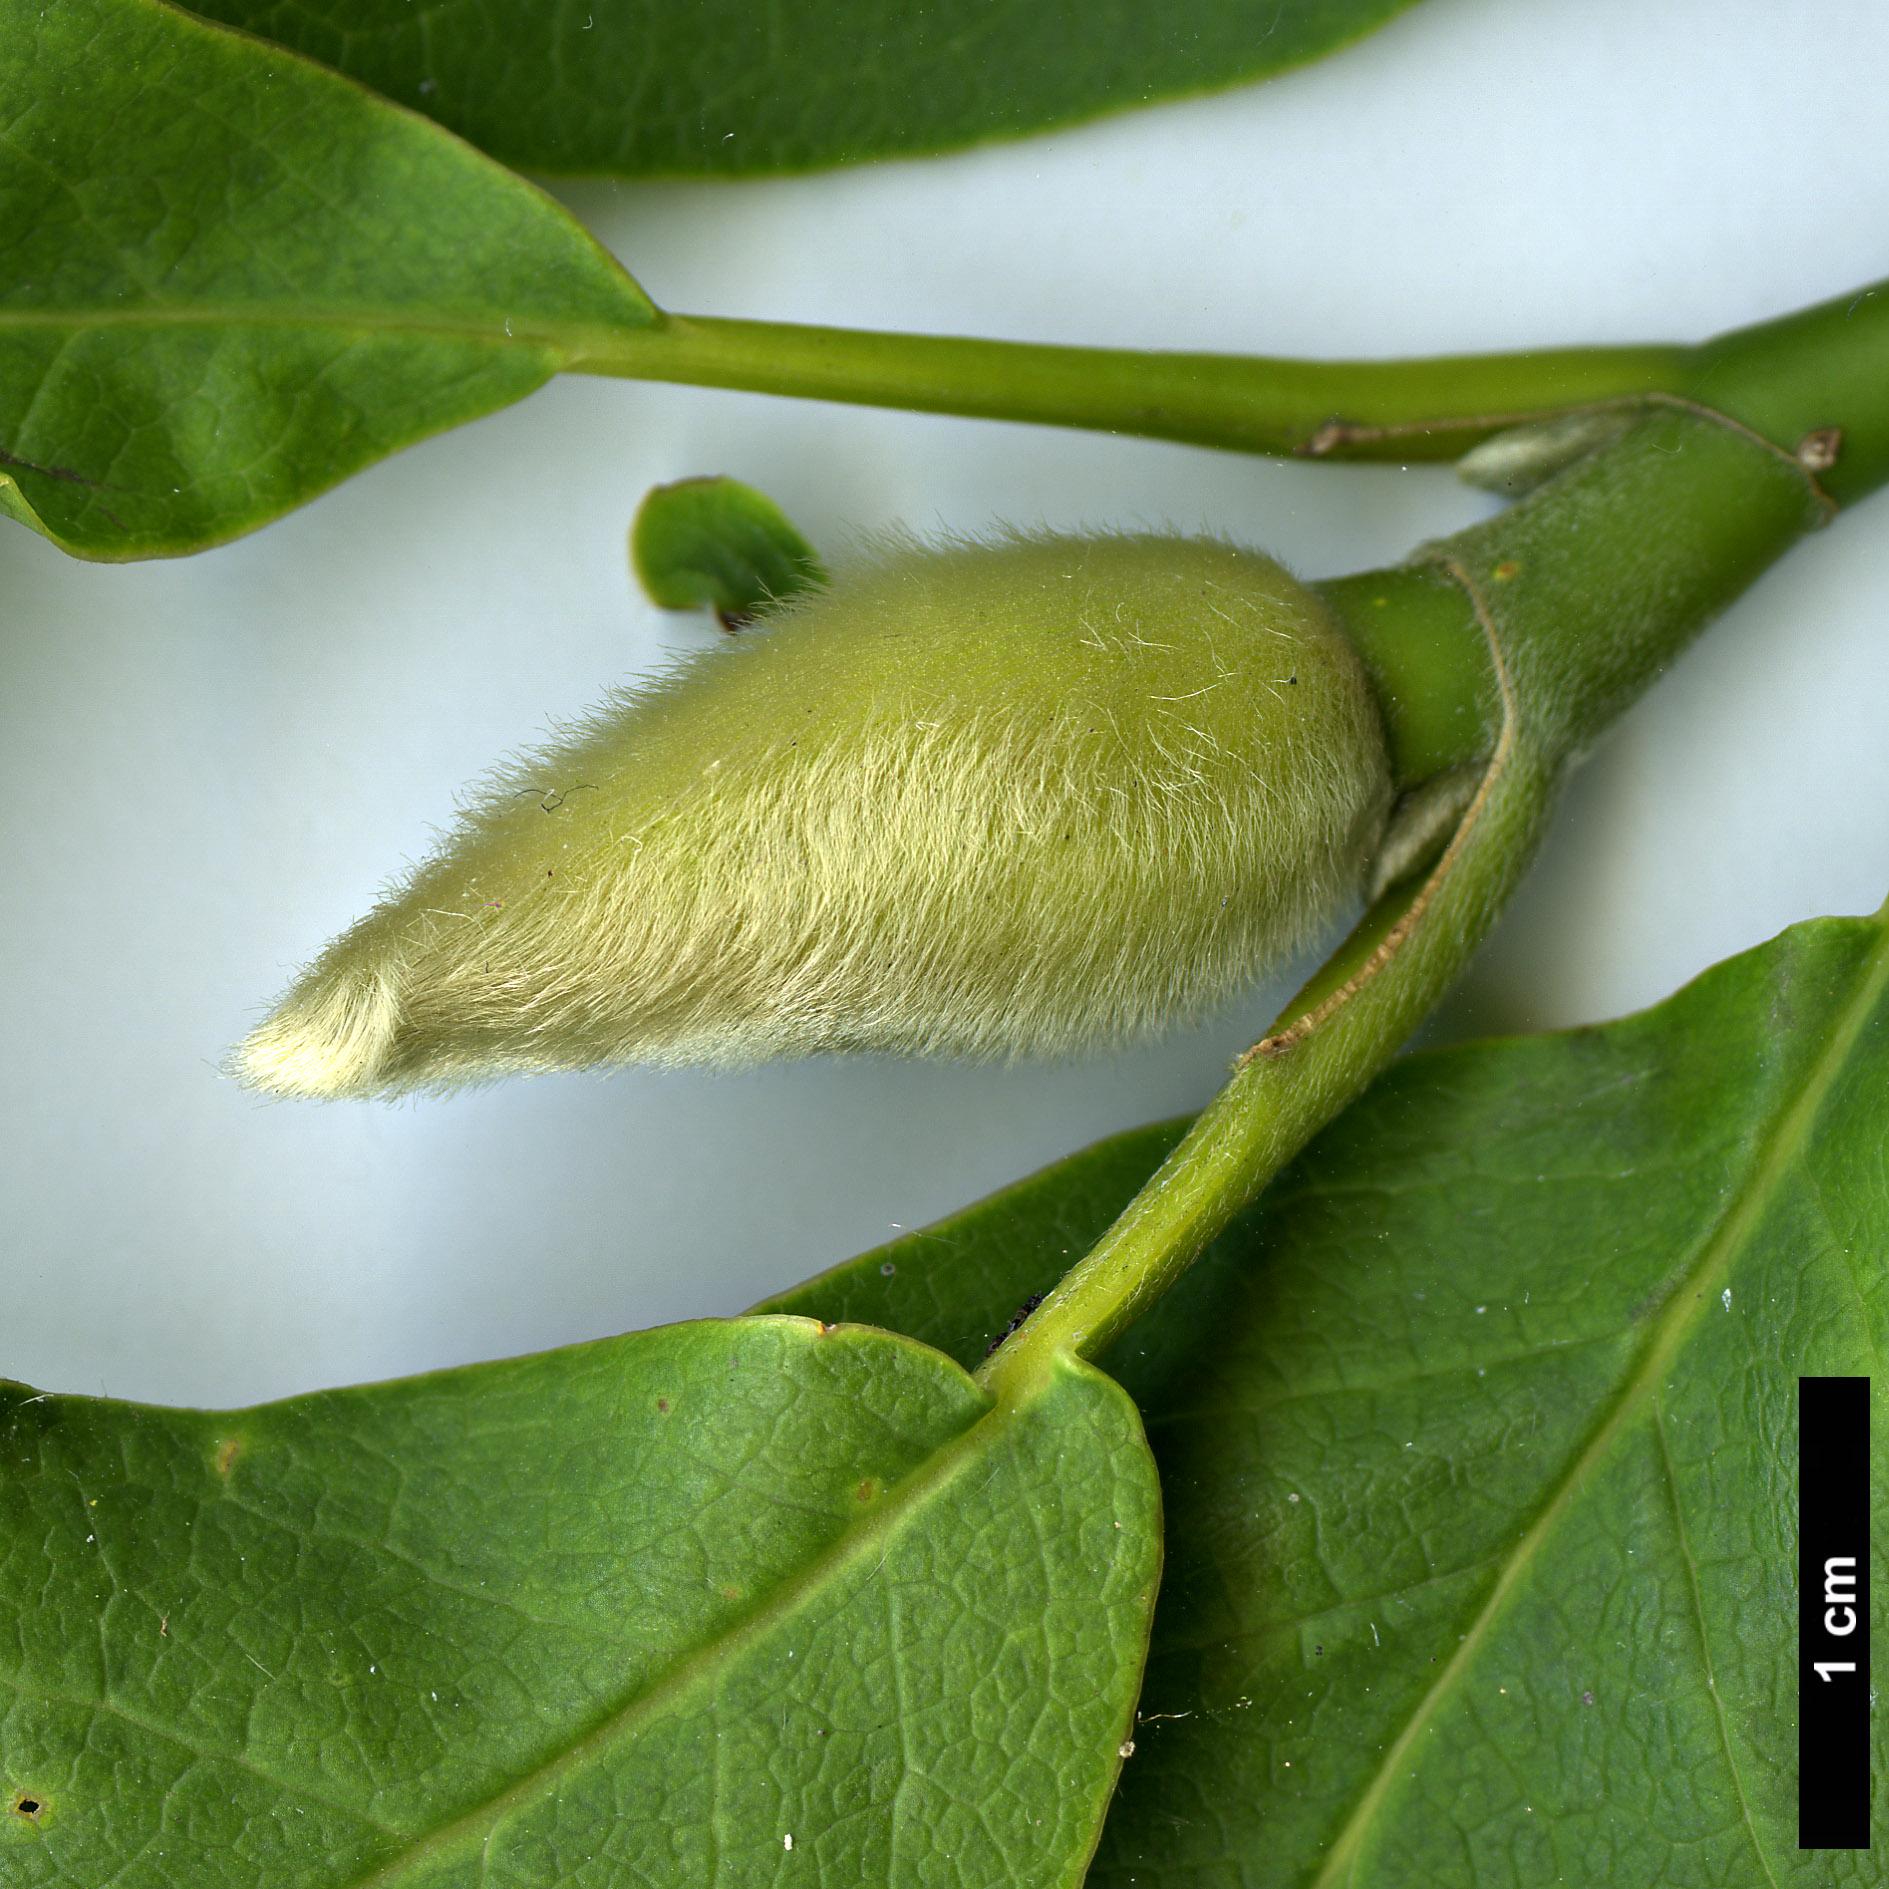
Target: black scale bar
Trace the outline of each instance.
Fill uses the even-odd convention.
[[[1866,1377],[1800,1377],[1799,1384],[1800,1671],[1799,1698],[1799,1846],[1803,1849],[1867,1850],[1870,1846],[1869,1451],[1870,1380]]]

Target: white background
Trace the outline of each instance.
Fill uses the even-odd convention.
[[[627,577],[622,533],[648,484],[727,471],[768,489],[819,543],[892,521],[972,531],[991,522],[1205,526],[1271,550],[1309,577],[1380,563],[1489,509],[1445,470],[1278,465],[1159,444],[575,378],[512,410],[408,453],[240,544],[178,564],[85,567],[15,527],[0,527],[0,819],[8,909],[0,951],[0,1372],[55,1389],[220,1404],[519,1351],[695,1314],[723,1313],[1112,1130],[1199,1105],[1282,992],[1276,985],[1201,1029],[1119,1059],[1004,1070],[855,1061],[779,1066],[736,1077],[640,1073],[542,1080],[403,1106],[264,1104],[217,1074],[217,1062],[285,982],[450,815],[457,787],[624,677],[715,633],[647,608]],[[564,193],[661,303],[674,310],[1095,343],[1356,355],[1703,336],[1889,274],[1889,8],[1745,0],[1428,0],[1371,41],[1271,84],[960,157],[775,183],[572,186]],[[1873,910],[1889,885],[1889,502],[1879,498],[1793,554],[1627,719],[1576,781],[1538,871],[1439,1026],[1454,1035],[1600,1019],[1654,1001],[1716,959],[1814,914]]]

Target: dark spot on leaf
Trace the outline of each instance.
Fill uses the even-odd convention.
[[[1590,1706],[1594,1704],[1594,1694],[1590,1691],[1584,1691],[1581,1696],[1583,1704]]]
[[[882,1263],[880,1270],[881,1274],[888,1277],[893,1276],[897,1269],[895,1263],[888,1260]]]
[[[30,1821],[38,1822],[45,1809],[45,1799],[28,1791],[20,1791],[13,1799],[12,1810],[15,1815]]]
[[[857,1499],[862,1503],[871,1501],[879,1491],[879,1483],[876,1478],[868,1477],[859,1484],[856,1491]]]
[[[670,1407],[669,1401],[665,1398],[658,1398],[655,1403],[659,1413],[668,1414]]]

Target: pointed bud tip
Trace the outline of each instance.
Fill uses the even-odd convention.
[[[1223,544],[1146,533],[1082,538],[1011,534],[996,543],[888,541],[773,616],[762,631],[699,658],[496,779],[442,852],[317,963],[235,1057],[241,1079],[275,1094],[336,1099],[444,1090],[514,1074],[628,1063],[737,1067],[784,1055],[869,1052],[1007,1059],[1124,1045],[1204,1013],[1313,936],[1358,889],[1391,796],[1380,717],[1362,664],[1323,605],[1273,561]]]
[[[385,1091],[401,1009],[393,967],[355,967],[323,976],[318,971],[303,979],[274,1012],[235,1049],[230,1071],[247,1086],[279,1097],[306,1099],[358,1099]]]

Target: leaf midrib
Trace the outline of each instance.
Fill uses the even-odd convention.
[[[0,334],[8,330],[85,330],[96,328],[177,327],[227,327],[364,329],[508,347],[554,347],[572,354],[608,353],[620,349],[626,336],[645,334],[662,326],[662,317],[613,325],[593,323],[549,323],[496,314],[489,323],[418,316],[406,317],[378,310],[338,308],[288,309],[270,304],[178,307],[159,304],[127,309],[0,309]]]
[[[409,1869],[483,1835],[513,1811],[555,1789],[563,1777],[635,1732],[767,1631],[853,1563],[876,1551],[891,1528],[940,1492],[995,1431],[1027,1410],[1030,1398],[999,1401],[931,1456],[885,1496],[878,1508],[716,1638],[686,1654],[603,1723],[545,1763],[453,1821],[407,1844],[399,1853],[345,1885],[341,1889],[394,1889]]]
[[[1353,1868],[1361,1844],[1413,1745],[1463,1676],[1510,1595],[1564,1515],[1573,1497],[1659,1382],[1690,1327],[1708,1304],[1703,1288],[1745,1244],[1769,1202],[1783,1170],[1802,1145],[1830,1089],[1889,981],[1889,933],[1879,923],[1875,942],[1828,1043],[1793,1096],[1776,1113],[1770,1131],[1756,1138],[1758,1151],[1747,1178],[1702,1244],[1700,1258],[1675,1286],[1642,1351],[1640,1367],[1625,1381],[1604,1421],[1561,1478],[1506,1562],[1458,1647],[1388,1747],[1355,1806],[1336,1835],[1308,1889],[1336,1889]]]

